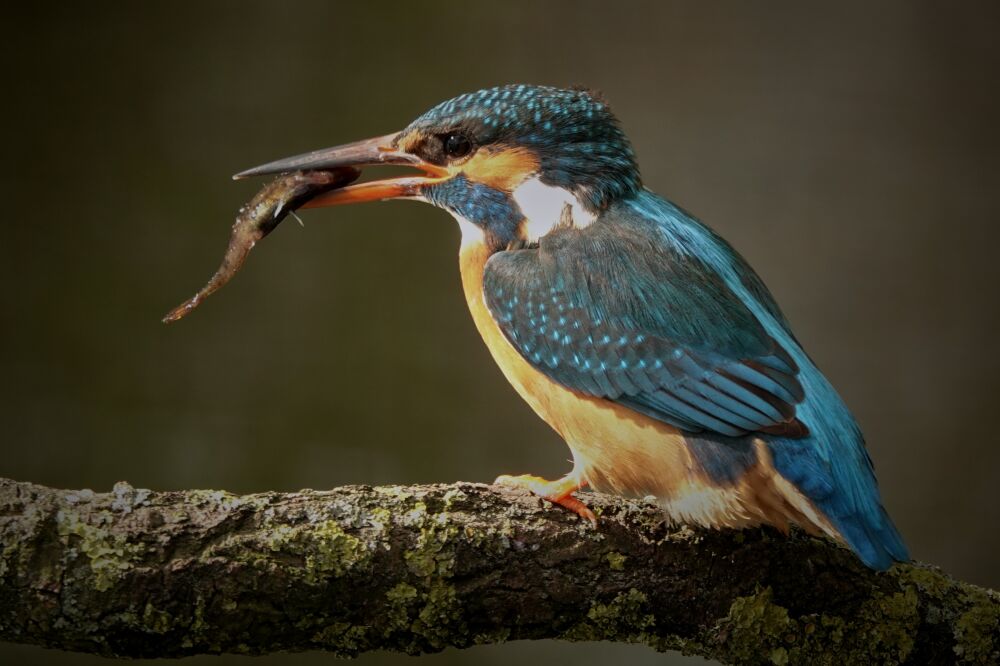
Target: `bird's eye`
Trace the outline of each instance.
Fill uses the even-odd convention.
[[[472,149],[472,143],[464,134],[456,133],[452,133],[445,136],[443,143],[445,154],[450,158],[455,159],[463,157],[469,154]]]

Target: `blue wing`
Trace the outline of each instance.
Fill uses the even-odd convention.
[[[796,405],[805,398],[795,361],[766,331],[756,317],[715,272],[677,244],[656,242],[657,229],[640,218],[619,216],[614,221],[600,218],[585,229],[558,229],[543,237],[536,248],[504,251],[492,256],[485,267],[483,289],[487,306],[507,338],[530,364],[561,384],[581,392],[611,400],[689,432],[707,431],[733,437],[755,432],[801,438],[809,431],[796,417]]]

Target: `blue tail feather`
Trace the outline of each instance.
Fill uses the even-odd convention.
[[[890,567],[894,561],[907,561],[909,557],[907,549],[899,533],[882,505],[874,473],[861,433],[846,407],[823,376],[807,361],[802,373],[811,399],[800,405],[800,416],[810,427],[810,436],[798,440],[767,438],[776,470],[799,489],[828,519],[867,566],[880,570]]]
[[[819,508],[867,566],[880,570],[890,567],[894,561],[907,561],[910,557],[901,537],[882,505],[873,468],[858,426],[842,401],[827,381],[796,345],[795,350],[802,356],[801,375],[809,398],[799,406],[799,416],[810,428],[809,437],[799,439],[767,438],[776,470],[794,485]]]

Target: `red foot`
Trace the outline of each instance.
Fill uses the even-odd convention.
[[[596,526],[597,519],[594,513],[580,500],[573,496],[573,493],[586,485],[585,481],[579,481],[571,475],[555,481],[549,481],[536,476],[528,475],[513,476],[503,475],[496,479],[496,484],[528,489],[534,494],[555,504],[562,506],[589,521]]]

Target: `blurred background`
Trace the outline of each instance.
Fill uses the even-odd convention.
[[[1000,323],[998,80],[1000,13],[994,3],[622,2],[430,3],[206,2],[20,4],[6,12],[2,158],[4,214],[0,263],[0,475],[56,486],[108,490],[117,479],[153,489],[222,488],[241,493],[351,484],[490,481],[499,473],[563,474],[569,451],[506,384],[472,326],[460,292],[456,261],[458,230],[449,215],[406,201],[304,212],[305,229],[290,221],[262,243],[238,278],[191,317],[168,328],[158,318],[205,283],[221,256],[234,213],[261,182],[231,182],[229,174],[271,159],[399,129],[424,109],[455,94],[503,83],[585,84],[605,92],[636,146],[647,185],[703,218],[744,253],[773,290],[801,340],[853,409],[867,436],[885,500],[916,557],[980,585],[1000,587],[1000,436],[995,425],[1000,387],[996,337]],[[515,659],[587,665],[618,659],[630,664],[703,663],[637,647],[550,643],[501,645],[420,658],[430,664],[506,664]],[[69,665],[107,663],[97,658],[0,645],[0,663]],[[310,653],[253,659],[253,664],[319,664],[333,657]],[[402,655],[373,654],[357,660],[362,665],[411,663]],[[186,662],[245,665],[251,659],[227,656]]]

